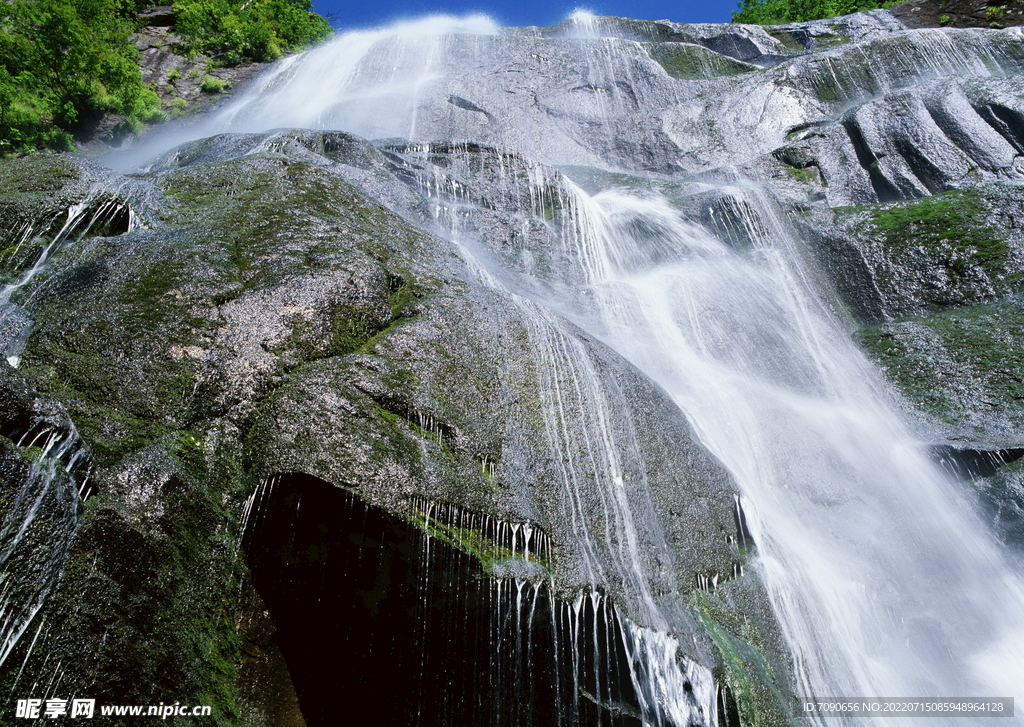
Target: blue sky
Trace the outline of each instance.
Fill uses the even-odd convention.
[[[315,11],[332,17],[332,24],[340,30],[372,27],[385,24],[393,20],[413,18],[429,14],[445,13],[452,15],[483,13],[491,16],[502,26],[550,25],[565,19],[574,9],[585,9],[600,15],[614,15],[646,19],[668,19],[680,22],[729,22],[739,0],[709,0],[702,2],[691,0],[409,0],[313,0]]]

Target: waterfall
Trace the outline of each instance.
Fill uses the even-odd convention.
[[[550,397],[548,436],[571,437],[580,430],[601,445],[600,455],[573,462],[575,447],[554,443],[566,465],[563,475],[573,504],[580,495],[579,474],[594,464],[609,484],[597,488],[614,496],[621,479],[619,453],[629,449],[629,437],[611,435],[605,423],[610,406],[579,343],[557,334],[559,313],[602,339],[670,393],[703,442],[730,470],[743,492],[745,517],[758,549],[758,564],[793,653],[802,695],[810,697],[1008,696],[1024,678],[1022,582],[964,496],[932,460],[898,415],[893,394],[819,296],[797,240],[765,195],[752,185],[728,190],[751,244],[737,249],[683,218],[664,198],[609,191],[590,197],[567,180],[547,179],[539,170],[531,177],[531,201],[539,211],[553,198],[562,212],[563,268],[532,279],[476,257],[472,244],[463,247],[482,279],[497,287],[512,274],[532,296],[520,302],[533,322],[533,344],[546,376],[542,395]],[[433,210],[457,235],[467,211],[456,186],[446,187],[457,203],[439,204]],[[618,566],[636,579],[639,601],[649,577],[635,558]],[[591,422],[567,421],[563,411],[579,407],[589,401]],[[595,388],[566,408],[561,400],[570,390]],[[629,543],[629,505],[616,517]],[[589,553],[595,553],[594,536],[585,526],[579,531]],[[438,201],[446,185],[436,180],[425,187]],[[648,618],[658,625],[657,608],[647,596]],[[820,724],[844,724],[833,716]]]
[[[88,494],[88,471],[83,472],[86,451],[76,431],[63,431],[43,424],[22,432],[15,444],[34,454],[35,460],[21,485],[5,503],[5,512],[0,528],[0,667],[20,640],[33,625],[35,632],[23,662],[27,662],[35,643],[47,624],[36,621],[36,617],[59,580],[79,526],[79,511],[83,496]]]
[[[541,213],[556,196],[551,214],[560,220],[559,270],[535,274],[479,256],[458,221],[473,212],[473,200],[442,204],[440,180],[430,192],[438,227],[461,247],[481,282],[515,295],[532,328],[550,448],[563,464],[564,509],[574,517],[595,584],[604,568],[614,568],[646,625],[626,628],[639,693],[659,706],[650,713],[681,727],[693,716],[678,688],[693,665],[676,663],[674,639],[651,594],[654,575],[636,554],[643,503],[630,502],[622,492],[623,468],[634,466],[628,428],[608,424],[616,405],[583,345],[566,333],[567,319],[611,346],[669,394],[705,446],[728,468],[742,492],[746,520],[758,551],[753,564],[765,583],[793,657],[801,697],[1000,697],[1013,695],[1024,681],[1024,585],[964,496],[928,458],[894,405],[895,396],[855,345],[816,284],[800,243],[764,191],[743,183],[729,190],[751,240],[745,246],[725,242],[688,220],[663,197],[611,190],[590,196],[566,181],[535,179],[528,192]],[[385,30],[347,34],[311,52],[282,62],[192,135],[293,126],[340,129],[373,138],[475,140],[548,163],[616,166],[602,157],[616,142],[616,130],[657,90],[630,70],[654,63],[636,41],[602,38],[594,21],[581,16],[568,30],[563,59],[540,37],[502,33],[486,19],[432,19]],[[550,93],[540,111],[539,93],[503,76],[494,89],[474,70],[487,53],[500,58],[528,40],[538,59],[580,75],[570,106],[589,121],[571,134],[557,122],[569,101]],[[598,508],[582,507],[581,480],[597,485]],[[810,717],[822,726],[855,723],[840,716]],[[700,676],[703,705],[713,700],[708,674]],[[665,91],[661,103],[673,104],[675,91]],[[602,530],[589,510],[602,512]]]
[[[629,660],[630,676],[646,725],[717,725],[715,681],[707,668],[679,655],[679,645],[652,592],[668,586],[644,562],[641,547],[666,552],[664,536],[648,513],[655,509],[646,481],[644,462],[629,420],[620,413],[628,410],[628,403],[601,376],[597,363],[566,322],[550,308],[512,290],[501,279],[508,271],[492,269],[474,253],[474,241],[460,230],[463,215],[472,213],[472,206],[464,197],[462,187],[438,174],[424,179],[422,187],[433,203],[432,213],[456,242],[474,274],[482,282],[509,295],[522,312],[535,357],[548,447],[560,471],[561,510],[569,515],[572,530],[582,550],[584,577],[590,584],[590,597],[597,599],[610,574],[619,579],[618,592],[651,629],[621,618],[622,634]],[[557,194],[561,203],[561,190],[550,185],[540,169],[534,168],[528,188],[532,208],[543,209],[548,194]],[[573,623],[580,621],[582,594],[572,609],[565,607]],[[591,608],[599,612],[597,600]]]
[[[735,193],[761,214],[747,228],[760,231],[750,249],[734,250],[687,222],[664,201],[612,192],[575,198],[571,239],[593,301],[586,324],[665,388],[688,417],[702,440],[726,465],[743,489],[747,519],[760,554],[759,564],[796,660],[803,693],[818,696],[1010,696],[1024,679],[1020,614],[1024,613],[1024,587],[965,498],[928,458],[895,412],[877,374],[819,300],[800,261],[798,244],[757,190],[739,189]]]

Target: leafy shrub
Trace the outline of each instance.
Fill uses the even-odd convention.
[[[136,9],[133,0],[14,0],[0,4],[0,154],[9,155],[45,147],[67,149],[72,147],[72,134],[103,113],[112,112],[125,115],[128,126],[138,123],[158,105],[158,95],[143,83],[138,65],[139,51],[130,40]]]
[[[231,87],[231,83],[227,81],[211,76],[207,76],[202,82],[200,87],[202,92],[212,94],[218,94],[223,92]]]
[[[124,115],[124,121],[114,134],[141,129],[142,124],[162,119],[157,93],[143,82],[139,66],[140,52],[131,40],[140,7],[149,4],[148,0],[6,0],[0,3],[0,156],[26,153],[42,148],[73,149],[73,137],[108,112]],[[190,54],[208,53],[227,64],[251,60],[267,61],[327,38],[332,31],[324,18],[311,12],[310,0],[179,0],[174,6],[177,16],[177,30]],[[212,87],[203,89],[212,93],[225,89]]]
[[[160,123],[166,121],[169,117],[166,111],[158,107],[154,107],[141,117],[140,120],[145,123],[151,124]]]
[[[738,11],[733,14],[732,22],[768,25],[807,21],[835,17],[856,12],[891,7],[896,2],[885,0],[743,0]]]
[[[176,32],[183,38],[186,52],[209,54],[225,65],[233,65],[245,60],[270,61],[277,59],[284,53],[299,50],[329,37],[332,31],[325,18],[311,12],[311,0],[178,0],[174,4]]]

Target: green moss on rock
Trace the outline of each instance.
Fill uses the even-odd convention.
[[[787,701],[776,685],[778,678],[758,644],[762,639],[751,622],[714,603],[704,593],[698,593],[696,609],[701,623],[717,649],[724,665],[724,673],[717,676],[727,685],[735,700],[742,727],[790,727],[794,724],[787,705]],[[732,621],[732,630],[724,624],[724,620]]]
[[[962,276],[969,265],[979,265],[991,276],[995,277],[1004,273],[1010,247],[1000,233],[986,224],[987,208],[982,203],[980,193],[973,189],[953,191],[911,202],[872,207],[866,222],[868,229],[878,234],[886,245],[897,251],[917,246],[938,254],[949,272]]]
[[[647,46],[648,52],[671,77],[684,80],[706,79],[725,76],[734,76],[758,70],[757,67],[714,52],[700,45],[684,43],[660,43]]]
[[[1021,197],[1019,186],[997,183],[978,188],[962,189],[911,201],[838,208],[833,211],[833,231],[826,232],[837,241],[833,252],[837,275],[836,286],[858,299],[846,301],[854,308],[879,308],[866,320],[899,319],[956,308],[987,304],[1019,291],[1024,270],[1015,241],[1019,231]],[[851,285],[851,273],[861,279]]]
[[[995,304],[970,307],[862,329],[858,337],[868,353],[885,371],[890,380],[922,411],[976,435],[1007,436],[1024,424],[1024,377],[1019,368],[1024,356],[1024,305],[1015,298]]]
[[[274,363],[244,395],[266,397],[275,377],[325,356],[353,353],[411,314],[426,290],[405,264],[385,267],[399,252],[413,249],[426,237],[321,168],[271,155],[171,171],[160,182],[174,204],[164,206],[160,228],[78,242],[52,261],[45,290],[28,290],[37,329],[24,354],[21,372],[36,389],[62,403],[91,450],[95,496],[87,503],[79,535],[46,619],[54,628],[25,668],[40,673],[42,657],[77,663],[74,689],[116,704],[187,703],[214,705],[214,724],[237,725],[241,718],[235,695],[240,644],[235,619],[241,563],[235,518],[251,482],[243,442],[248,419],[227,420],[218,398],[232,383],[211,359],[227,348],[236,358],[249,339],[225,334],[234,321],[264,323],[284,332],[275,347],[256,345],[255,351]],[[61,161],[13,175],[7,201],[21,194],[45,196],[75,181],[75,165]],[[27,641],[11,659],[26,657]]]
[[[55,192],[81,178],[81,169],[66,157],[61,155],[48,153],[39,153],[4,162],[4,173],[0,175],[0,198],[8,199],[17,195],[27,195],[34,196]]]
[[[553,568],[549,559],[537,553],[520,553],[500,544],[479,531],[446,523],[440,519],[429,514],[428,510],[421,508],[414,508],[412,521],[432,537],[436,538],[476,558],[480,563],[485,573],[495,576],[496,568],[505,567],[516,560],[542,568],[542,572],[550,574]]]

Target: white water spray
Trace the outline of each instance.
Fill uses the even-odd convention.
[[[367,138],[399,137],[417,139],[417,113],[421,96],[433,82],[444,79],[453,68],[452,39],[456,36],[467,39],[467,51],[472,52],[474,36],[495,35],[499,28],[485,15],[462,18],[436,16],[413,22],[400,23],[387,29],[351,32],[305,54],[288,58],[264,76],[232,105],[209,121],[211,128],[238,131],[260,131],[275,127],[345,129]],[[312,90],[311,83],[319,87],[319,92]]]
[[[751,249],[737,252],[685,221],[663,201],[607,192],[591,198],[579,193],[570,214],[575,224],[566,240],[575,250],[594,302],[588,325],[665,388],[688,416],[703,442],[728,466],[744,492],[747,516],[760,552],[760,566],[794,655],[803,694],[819,697],[1012,697],[1024,682],[1024,633],[1019,625],[1024,609],[1024,587],[964,498],[928,458],[891,408],[890,399],[874,370],[817,300],[788,231],[754,190],[734,190],[761,216],[747,227],[761,232]]]

